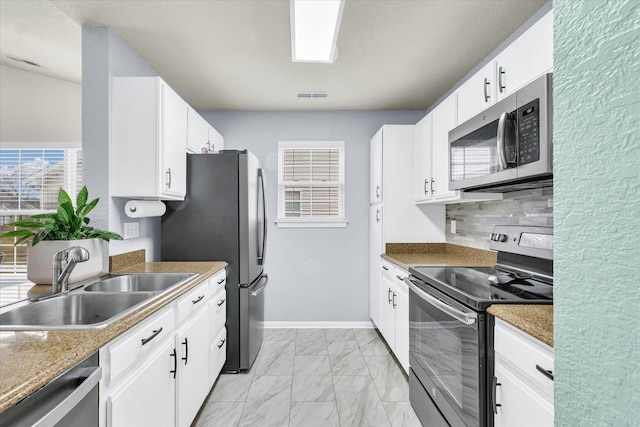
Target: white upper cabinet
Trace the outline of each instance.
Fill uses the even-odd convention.
[[[188,114],[187,152],[191,153],[197,153],[218,152],[224,148],[224,140],[221,134],[214,128],[192,108],[189,106]]]
[[[186,193],[186,160],[187,116],[188,104],[184,101],[159,77],[117,77],[113,79],[111,157],[110,162],[111,196],[118,197],[170,200],[183,200]]]
[[[495,61],[491,61],[483,67],[458,88],[457,92],[458,98],[458,122],[462,123],[487,108],[495,102]]]
[[[413,155],[413,195],[416,203],[427,201],[431,199],[432,161],[432,115],[429,114],[417,123],[414,128]]]
[[[448,134],[456,125],[456,99],[455,94],[452,94],[438,105],[432,112],[433,124],[433,131],[432,150],[433,162],[432,199],[435,201],[443,199],[456,197],[458,191],[449,191],[449,155]]]
[[[382,195],[383,163],[383,128],[381,128],[373,137],[370,144],[370,203],[373,204],[383,202]]]
[[[496,57],[496,72],[497,79],[496,83],[497,99],[498,101],[540,76],[553,71],[553,11],[550,11],[539,20]]]

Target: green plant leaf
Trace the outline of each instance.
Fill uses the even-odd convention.
[[[78,211],[79,211],[83,208],[87,201],[88,197],[88,191],[86,187],[87,186],[83,186],[81,190],[79,192],[76,201],[76,206]]]
[[[58,218],[58,222],[67,227],[69,224],[70,217],[64,205],[65,204],[62,204],[58,206],[57,210]]]
[[[99,202],[99,198],[96,198],[83,207],[82,211],[81,209],[81,214],[82,216],[86,216],[97,204]]]
[[[11,226],[26,228],[40,228],[44,227],[45,223],[44,222],[30,221],[24,220],[26,221],[17,221],[9,223],[8,225]]]
[[[62,188],[60,188],[58,195],[58,204],[61,205],[65,203],[73,204],[72,203],[72,201],[70,197],[66,191]]]
[[[7,238],[31,236],[35,235],[35,232],[28,230],[14,230],[16,231],[11,231],[1,234],[0,233],[0,238]]]

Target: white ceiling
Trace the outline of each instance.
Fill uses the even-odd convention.
[[[1,0],[0,5],[0,64],[75,82],[81,82],[81,26],[109,26],[153,66],[184,99],[197,109],[251,110],[354,109],[424,109],[428,107],[538,10],[548,0],[346,0],[337,46],[337,59],[333,64],[295,63],[291,62],[289,10],[289,0],[146,1],[142,0],[93,1]],[[328,99],[297,99],[294,94],[301,91],[329,91]],[[39,68],[10,60],[6,55],[22,58],[43,65]]]

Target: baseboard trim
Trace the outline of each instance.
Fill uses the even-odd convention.
[[[264,327],[269,329],[284,328],[321,328],[325,329],[336,328],[348,328],[355,329],[374,328],[372,321],[264,321]]]

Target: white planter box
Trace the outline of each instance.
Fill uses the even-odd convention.
[[[33,247],[29,242],[27,253],[27,278],[31,281],[37,284],[51,284],[53,275],[53,258],[56,252],[75,246],[80,246],[86,248],[89,252],[89,260],[76,265],[69,279],[69,283],[73,283],[97,276],[102,272],[102,239],[92,239],[65,241],[42,241]]]

